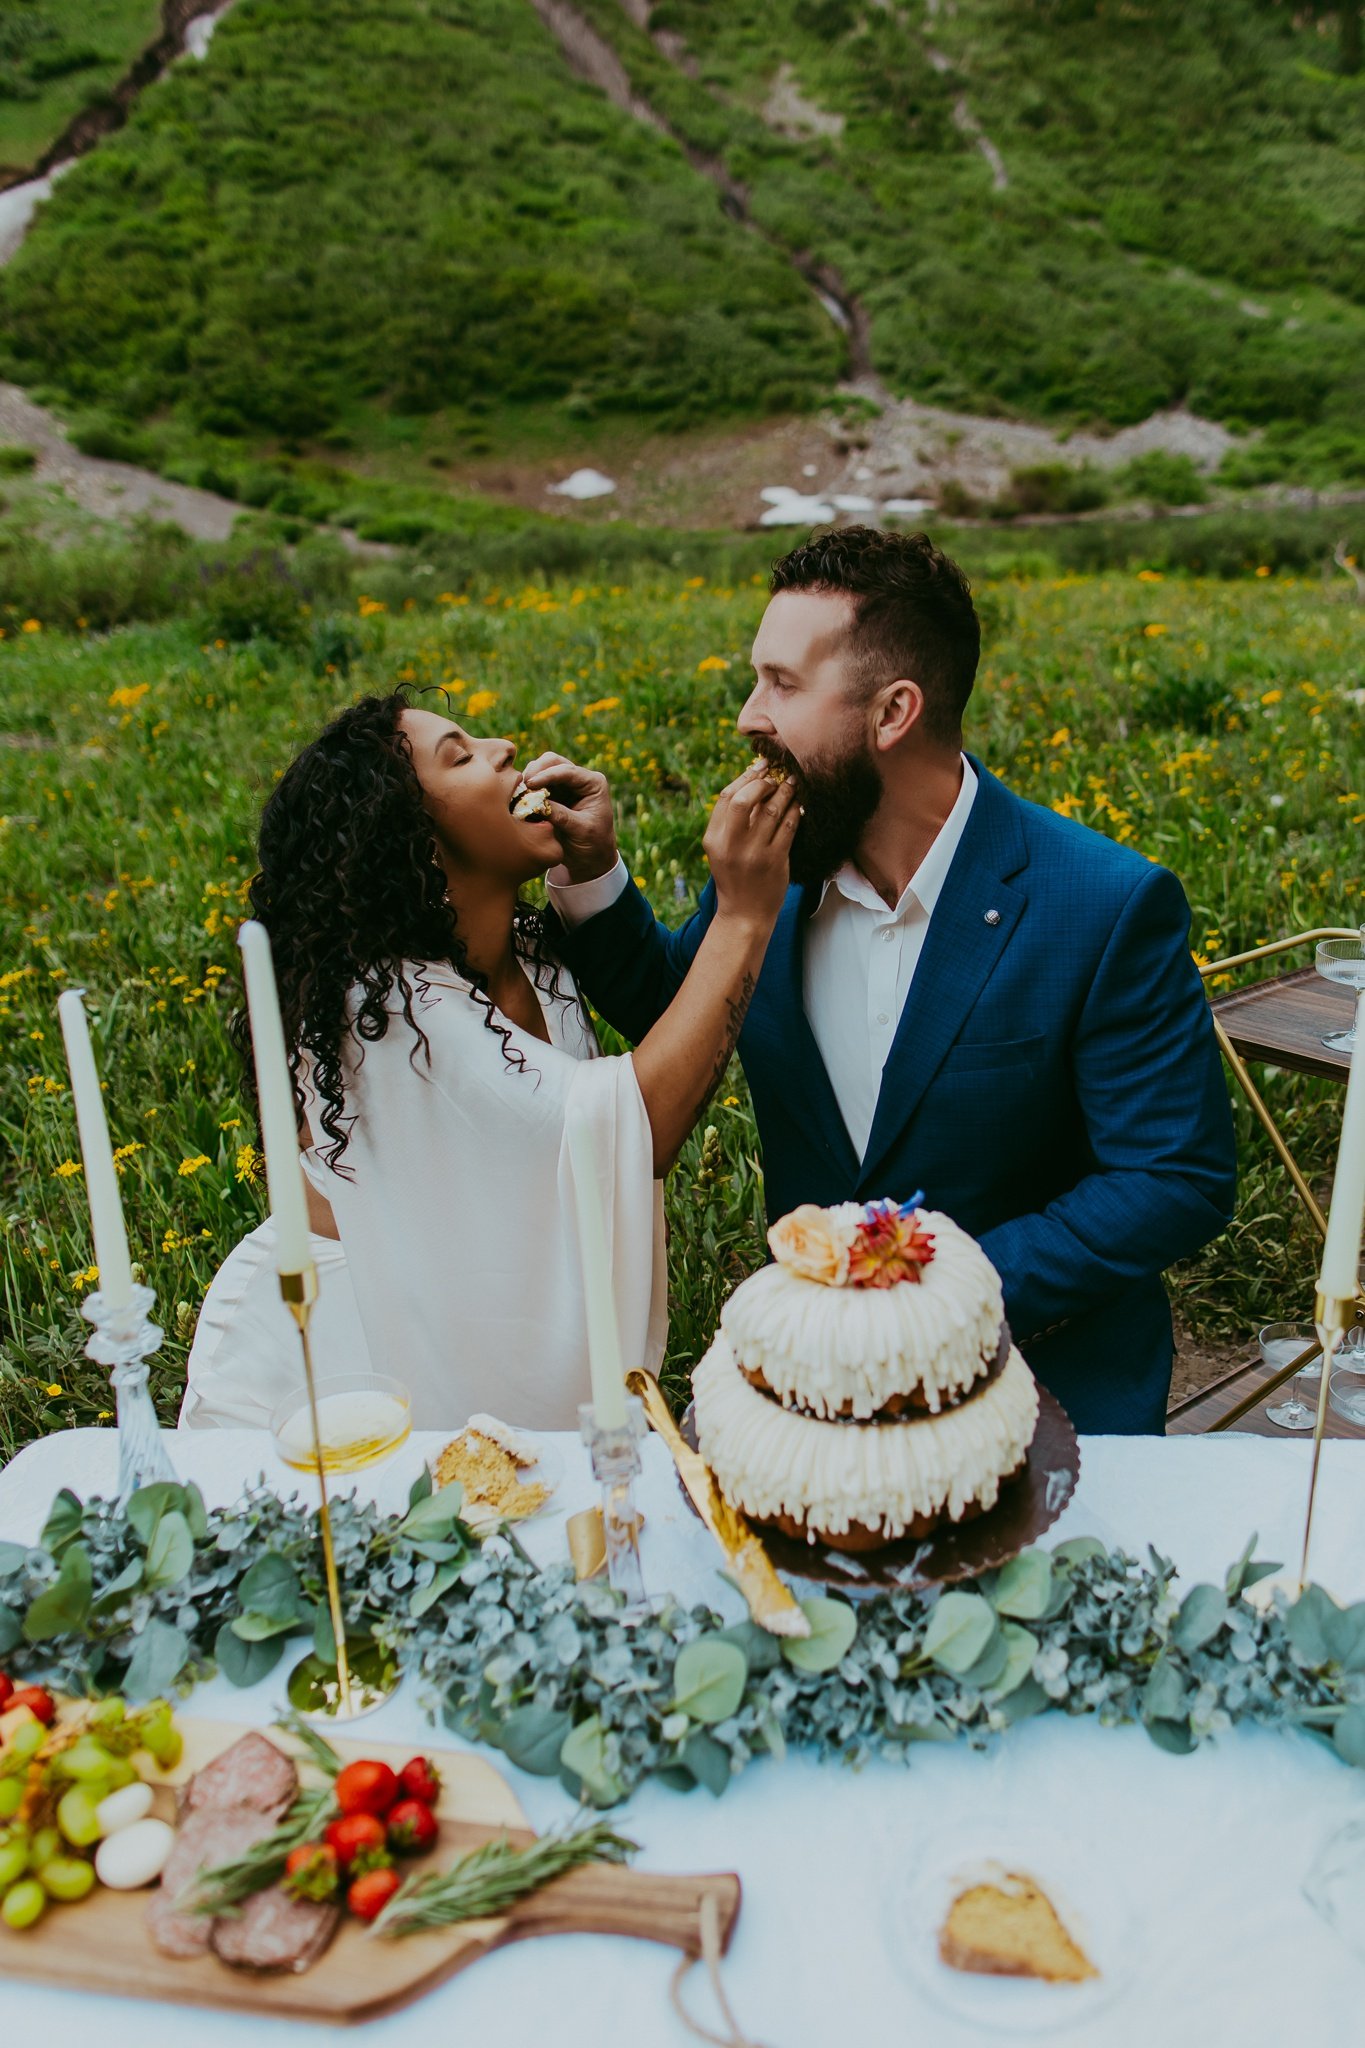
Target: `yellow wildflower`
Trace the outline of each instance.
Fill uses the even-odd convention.
[[[178,1168],[178,1174],[183,1177],[188,1177],[194,1175],[205,1165],[211,1164],[208,1155],[199,1154],[182,1160]]]
[[[54,1382],[48,1384],[45,1390],[48,1397],[53,1398],[57,1398],[64,1397],[65,1391],[61,1385]]]
[[[39,633],[42,629],[41,622],[35,618],[26,619],[22,624],[22,630],[26,633]]]
[[[55,1171],[55,1177],[68,1178],[82,1174],[83,1169],[80,1163],[68,1159],[59,1164]]]
[[[240,1183],[255,1185],[259,1179],[260,1169],[263,1163],[262,1156],[249,1141],[238,1148],[235,1161],[235,1178]]]
[[[149,692],[151,685],[146,682],[118,688],[109,695],[108,702],[111,707],[130,711],[135,709],[142,699]]]
[[[1270,706],[1280,703],[1283,697],[1283,691],[1279,689],[1273,689],[1262,694],[1260,701],[1262,705]]]
[[[498,692],[487,689],[475,690],[468,700],[465,709],[471,716],[478,717],[490,710],[497,702]]]
[[[1061,726],[1055,730],[1048,742],[1049,747],[1056,748],[1068,743],[1071,737],[1070,729],[1066,726]]]
[[[705,673],[710,671],[727,670],[730,665],[728,658],[712,655],[704,658],[698,665],[697,673]]]
[[[555,702],[532,714],[532,722],[544,722],[557,714],[561,708],[559,702]]]
[[[1168,629],[1164,623],[1152,622],[1144,626],[1143,630],[1145,637],[1154,638],[1165,634]]]
[[[1144,568],[1137,573],[1137,580],[1146,583],[1161,583],[1164,579],[1162,573]]]
[[[590,716],[600,712],[613,710],[619,707],[621,700],[618,696],[610,696],[585,705],[582,709],[584,716]]]

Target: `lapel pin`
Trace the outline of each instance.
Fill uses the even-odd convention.
[[[990,908],[984,914],[984,920],[987,925],[992,926],[997,926],[1000,922],[1000,913],[998,909]]]

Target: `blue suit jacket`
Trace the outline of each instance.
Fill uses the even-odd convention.
[[[1223,1230],[1232,1213],[1237,1168],[1227,1090],[1200,980],[1188,951],[1189,908],[1178,880],[1134,851],[1020,798],[974,762],[981,783],[935,910],[885,1068],[867,1153],[858,1160],[803,1008],[803,928],[819,894],[791,888],[777,923],[738,1046],[757,1114],[770,1219],[802,1204],[908,1196],[917,1189],[980,1240],[1003,1278],[1007,1314],[1022,1352],[1086,1432],[1162,1432],[1172,1359],[1171,1320],[1160,1272]],[[713,889],[681,930],[670,933],[632,885],[611,908],[562,938],[564,956],[594,1004],[620,1033],[638,1043],[675,995],[715,909]]]

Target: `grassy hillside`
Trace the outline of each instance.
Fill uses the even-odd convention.
[[[8,619],[0,653],[0,1019],[12,1056],[0,1069],[0,1456],[39,1431],[98,1420],[109,1407],[107,1377],[85,1362],[75,1304],[91,1282],[88,1228],[54,1003],[63,985],[89,989],[135,1256],[146,1264],[169,1341],[152,1368],[164,1413],[174,1413],[197,1306],[217,1262],[262,1213],[265,1189],[223,1022],[235,996],[235,929],[252,860],[252,824],[276,771],[342,701],[400,678],[442,686],[474,727],[514,733],[522,756],[549,744],[601,763],[616,786],[625,856],[665,917],[682,917],[703,880],[700,841],[708,798],[747,756],[734,731],[763,581],[724,585],[678,575],[637,588],[487,586],[463,601],[438,586],[410,613],[398,593],[340,602],[315,563],[311,582],[257,588],[270,633],[237,638],[250,592],[200,588],[200,610],[107,634],[59,632],[39,615]],[[1358,856],[1365,816],[1365,713],[1345,694],[1360,687],[1365,621],[1313,581],[1268,577],[1218,585],[1147,574],[985,585],[988,652],[969,727],[972,742],[1015,787],[1171,864],[1193,900],[1193,944],[1205,954],[1320,922],[1352,922],[1364,911]],[[756,1140],[746,1092],[736,1073],[670,1180],[673,1369],[698,1358],[729,1284],[761,1258]],[[1238,1218],[1228,1234],[1174,1280],[1186,1322],[1248,1340],[1257,1323],[1310,1308],[1314,1252],[1299,1211],[1245,1111],[1238,1109],[1245,1178]],[[1316,1178],[1331,1167],[1341,1091],[1280,1075],[1267,1085],[1296,1150]]]
[[[162,16],[158,0],[9,0],[0,11],[0,175],[24,170],[39,159],[79,112],[103,96],[123,74],[134,57],[156,38]]]
[[[71,170],[0,283],[0,370],[74,412],[81,442],[306,518],[346,510],[349,468],[366,474],[370,531],[398,539],[439,523],[443,467],[507,451],[554,452],[630,422],[676,428],[809,407],[850,367],[850,348],[796,267],[832,267],[866,316],[873,368],[893,394],[1059,424],[1125,424],[1180,404],[1261,436],[1225,464],[1227,483],[1365,481],[1365,79],[1338,75],[1333,44],[1287,5],[1219,0],[960,0],[952,8],[911,0],[661,0],[647,35],[621,0],[575,0],[669,134],[636,119],[578,80],[528,0],[238,0],[201,65],[184,65],[139,101],[129,125]],[[61,12],[56,0],[18,0],[23,19]]]

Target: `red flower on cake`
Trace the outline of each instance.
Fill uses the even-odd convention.
[[[935,1256],[933,1235],[922,1228],[914,1212],[905,1213],[892,1202],[870,1206],[856,1232],[848,1258],[847,1285],[884,1289],[903,1281],[919,1282],[922,1268]]]

